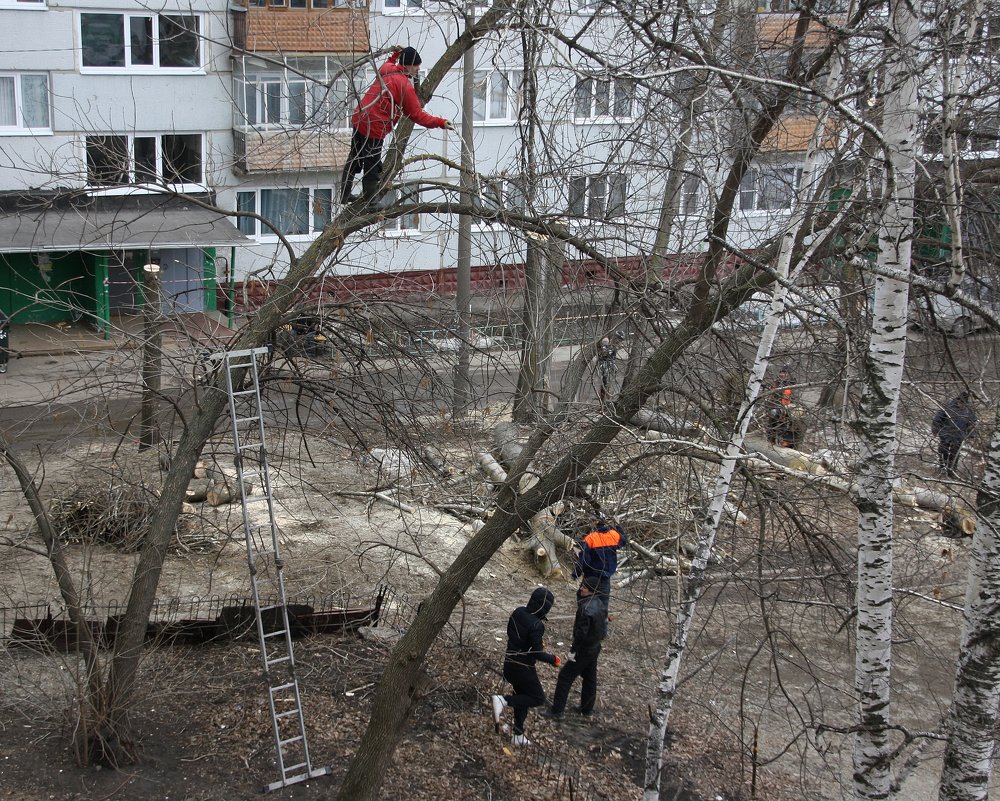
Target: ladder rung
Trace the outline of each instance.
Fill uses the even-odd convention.
[[[282,636],[288,633],[285,629],[272,632],[268,632],[263,635],[265,639],[269,638],[273,638],[278,636]]]
[[[265,663],[267,667],[274,665],[291,661],[291,656],[286,655],[286,656],[279,657],[274,659],[269,659],[265,658]]]
[[[263,449],[263,443],[251,443],[249,444],[245,444],[240,446],[240,450],[246,450],[255,449],[259,450]]]
[[[245,423],[259,423],[262,417],[258,416],[238,418],[234,419],[234,424],[238,426],[239,425]]]
[[[296,736],[280,741],[281,747],[295,742],[301,741],[303,739],[301,735],[296,735]],[[288,770],[292,770],[303,766],[301,765],[294,765],[286,769]]]
[[[250,390],[245,390],[235,391],[231,394],[235,397],[243,396],[252,395],[256,394],[256,389],[252,389]]]
[[[291,682],[285,684],[273,686],[269,688],[271,694],[284,691],[285,690],[290,689],[296,686],[296,682]]]
[[[292,771],[308,766],[306,762],[302,762],[295,765],[284,768],[284,772],[286,775]]]
[[[298,715],[300,711],[299,709],[294,709],[289,711],[278,713],[275,716],[276,719],[283,719],[294,715]]]

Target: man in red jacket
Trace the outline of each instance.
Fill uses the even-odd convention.
[[[353,113],[351,121],[353,131],[350,151],[344,166],[342,181],[342,202],[346,204],[358,199],[351,193],[355,173],[362,172],[363,198],[370,200],[376,197],[379,189],[382,144],[403,114],[425,128],[452,128],[451,123],[446,119],[430,115],[423,111],[414,86],[421,62],[420,54],[411,46],[392,53],[380,69],[377,78],[369,88]]]

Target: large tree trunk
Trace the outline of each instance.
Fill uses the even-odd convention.
[[[854,794],[857,799],[886,799],[891,794],[890,725],[893,551],[893,484],[895,475],[896,421],[905,352],[908,304],[908,282],[880,275],[876,276],[873,323],[865,365],[865,382],[857,428],[861,444],[858,485],[857,647],[855,669],[859,710],[854,745]],[[879,239],[878,264],[904,272],[909,271],[913,230],[914,147],[917,105],[915,56],[920,31],[913,7],[904,2],[893,2],[883,122],[884,142],[890,167],[885,178],[885,202]]]
[[[996,735],[1000,697],[1000,616],[997,609],[997,600],[1000,596],[1000,408],[998,408],[982,484],[977,495],[979,520],[969,556],[969,573],[958,667],[951,707],[946,727],[948,736],[939,791],[940,801],[985,801],[989,796],[989,787],[995,761]]]
[[[484,527],[473,537],[443,575],[432,594],[421,606],[415,619],[390,656],[374,700],[370,721],[340,790],[339,801],[374,801],[380,798],[380,785],[419,691],[418,673],[426,653],[474,578],[500,546],[535,514],[565,496],[580,476],[619,433],[645,401],[659,389],[661,377],[692,342],[709,328],[716,317],[705,309],[695,309],[654,352],[631,384],[624,387],[613,404],[568,448],[561,459],[541,475],[537,483],[523,495],[517,495],[518,484],[528,464],[561,420],[576,384],[571,380],[561,394],[561,409],[549,423],[537,427],[499,493],[494,513]],[[719,298],[708,298],[711,308],[722,314],[748,297],[756,287],[755,269],[745,265],[727,281]]]
[[[182,434],[163,485],[160,501],[151,516],[150,529],[142,548],[129,593],[127,606],[116,641],[107,681],[107,712],[116,735],[123,743],[131,740],[129,715],[147,626],[166,554],[195,464],[226,403],[225,378],[220,374],[206,391],[201,405]],[[299,299],[303,282],[315,274],[320,266],[329,264],[343,246],[346,235],[364,227],[371,220],[342,215],[331,222],[303,254],[296,259],[291,253],[289,271],[258,311],[252,322],[233,345],[234,349],[259,347],[265,344],[287,310]],[[488,12],[449,46],[421,83],[420,96],[424,102],[477,37],[494,28],[509,13],[510,5],[502,1],[494,4]],[[382,174],[388,182],[400,169],[412,123],[405,119],[397,128],[393,147],[386,157]]]

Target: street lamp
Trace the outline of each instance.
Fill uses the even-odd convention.
[[[160,434],[156,423],[157,401],[161,386],[161,333],[158,317],[160,309],[159,275],[160,264],[152,262],[143,265],[143,334],[142,391],[140,422],[139,451],[144,450],[160,442]]]

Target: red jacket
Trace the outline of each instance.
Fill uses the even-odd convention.
[[[445,119],[427,114],[422,108],[413,84],[403,67],[397,64],[401,50],[391,55],[379,70],[379,76],[367,91],[353,113],[351,121],[353,128],[366,137],[381,139],[386,138],[404,113],[415,123],[427,128],[444,128],[447,123]]]

